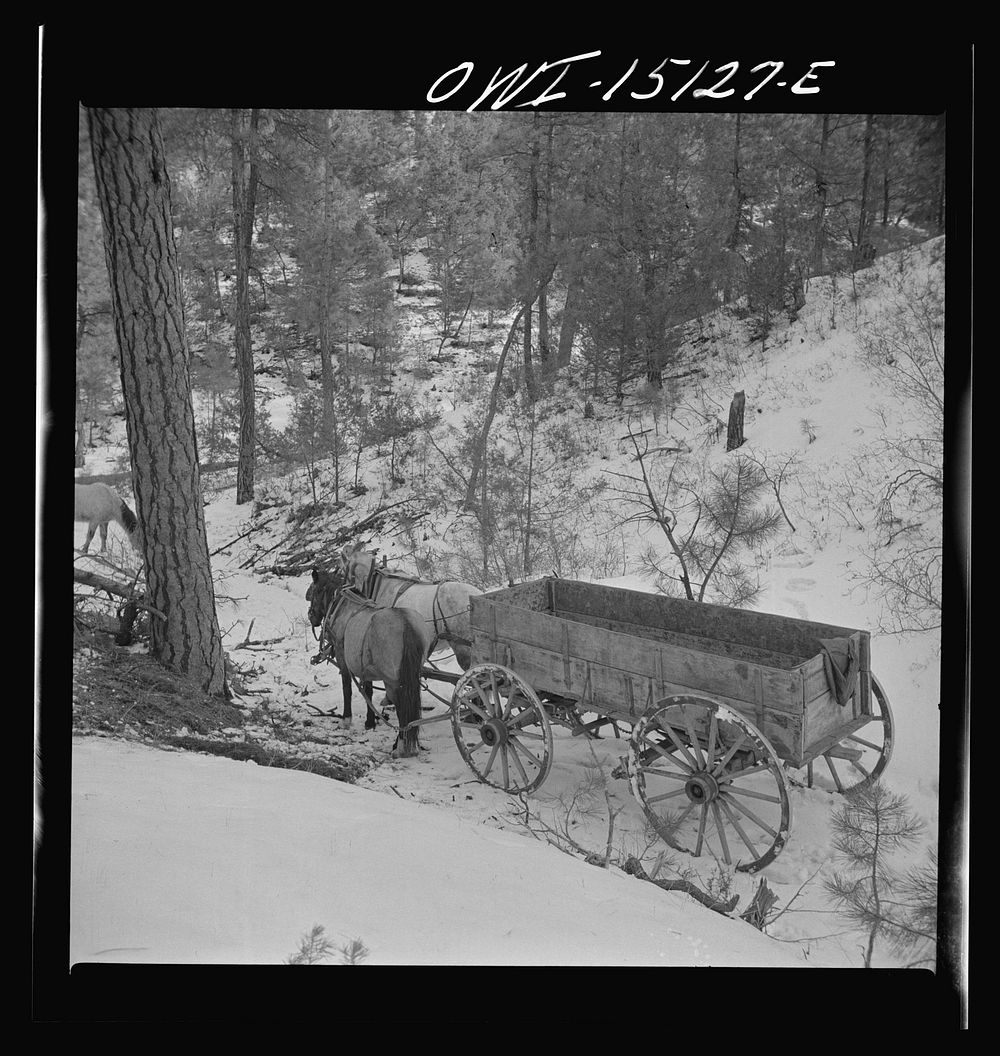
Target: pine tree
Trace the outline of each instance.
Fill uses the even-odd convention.
[[[901,877],[891,864],[891,855],[916,840],[924,828],[923,821],[911,813],[906,797],[892,792],[879,781],[847,793],[847,804],[833,815],[834,847],[836,856],[847,867],[825,881],[826,889],[845,917],[866,933],[866,944],[863,950],[864,966],[871,967],[877,939],[884,936],[895,948],[908,948],[933,938],[926,932],[926,914],[920,903],[926,904],[927,884],[921,876]],[[901,896],[910,898],[908,902],[901,901]]]
[[[171,211],[169,175],[155,109],[89,109],[88,120],[98,195],[102,214],[107,265],[119,352],[133,484],[144,547],[147,603],[164,616],[151,619],[150,653],[173,669],[191,677],[207,694],[227,693],[221,637],[218,625],[205,526],[179,277]]]

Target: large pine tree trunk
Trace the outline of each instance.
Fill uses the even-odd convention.
[[[819,156],[815,174],[815,188],[817,204],[814,222],[812,274],[819,275],[823,272],[825,249],[826,216],[829,190],[826,156],[830,135],[830,115],[824,113],[822,117]]]
[[[334,501],[339,501],[339,440],[336,407],[336,380],[334,375],[330,334],[331,318],[331,291],[333,284],[332,159],[333,141],[333,114],[328,112],[325,119],[324,151],[321,160],[323,179],[323,210],[324,232],[323,252],[320,271],[321,300],[319,326],[319,337],[321,368],[322,410],[322,431],[323,441],[331,455],[334,467]]]
[[[75,468],[82,468],[85,464],[85,449],[84,426],[79,386],[79,375],[78,369],[75,373],[75,397],[76,419]],[[78,322],[76,336],[76,361],[79,368],[79,357],[86,328],[86,316],[78,303],[77,312]]]
[[[133,485],[145,556],[147,603],[165,616],[151,619],[150,653],[171,668],[192,678],[200,688],[211,694],[226,694],[224,659],[216,613],[203,510],[183,314],[164,151],[156,112],[148,109],[90,109],[88,117],[97,189],[101,207],[114,322],[119,350]]]
[[[255,382],[250,327],[249,283],[250,261],[257,181],[256,140],[259,113],[258,109],[252,109],[249,128],[244,128],[242,110],[233,109],[231,113],[233,214],[235,265],[236,309],[234,321],[236,364],[240,397],[240,422],[236,501],[238,505],[251,501],[254,496],[255,444]]]
[[[875,138],[875,116],[870,114],[866,116],[863,152],[863,168],[857,240],[854,265],[855,269],[868,264],[874,259],[874,248],[870,241],[871,218],[870,193],[874,154]]]
[[[545,267],[551,252],[551,191],[553,140],[553,118],[550,113],[546,119],[546,148],[542,202],[543,206],[536,267]],[[544,370],[549,370],[553,365],[550,359],[549,321],[547,299],[547,286],[543,286],[538,297],[538,356]]]
[[[567,284],[567,294],[560,328],[556,363],[559,368],[569,365],[571,361],[572,349],[578,325],[579,312],[582,302],[582,287],[580,282],[571,271]]]

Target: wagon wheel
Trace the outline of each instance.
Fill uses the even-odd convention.
[[[452,702],[451,716],[453,731],[460,753],[480,781],[516,794],[533,791],[545,780],[551,766],[553,749],[551,726],[544,707],[531,687],[511,669],[495,664],[482,664],[470,668],[457,683]]]
[[[731,709],[703,696],[672,696],[638,722],[630,739],[629,774],[633,791],[653,827],[670,846],[697,856],[708,853],[743,871],[753,873],[771,863],[786,843],[791,824],[791,808],[784,768],[774,749],[753,723]]]
[[[889,763],[893,747],[893,718],[887,695],[878,679],[871,675],[872,718],[867,725],[849,735],[822,756],[834,788],[841,793],[848,793],[865,787],[878,779]],[[809,763],[809,786],[814,787],[813,763]],[[823,773],[824,784],[828,780]]]

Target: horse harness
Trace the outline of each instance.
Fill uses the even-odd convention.
[[[392,598],[391,605],[400,607],[400,598],[412,587],[418,585],[436,587],[431,606],[431,615],[436,640],[443,640],[471,646],[472,642],[463,637],[449,633],[448,617],[444,611],[440,599],[440,588],[445,581],[433,583],[395,573],[388,573],[375,567],[374,562],[365,582],[365,596],[373,600],[377,593],[377,580],[387,583],[394,580],[403,584]]]
[[[328,604],[323,620],[320,626],[320,632],[317,638],[320,648],[318,654],[311,659],[311,663],[315,665],[324,662],[330,662],[339,668],[334,655],[335,649],[334,637],[332,633],[332,616],[338,605],[343,599],[341,590],[334,590],[332,598]],[[365,700],[369,711],[392,729],[396,729],[392,722],[383,714],[379,714],[377,710],[373,707],[359,680],[353,672],[349,672],[352,681]],[[366,610],[360,608],[349,616],[345,624],[345,636],[346,634],[346,624]]]

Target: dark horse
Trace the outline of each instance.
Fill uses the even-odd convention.
[[[344,718],[351,718],[351,687],[352,675],[362,682],[367,705],[366,729],[374,729],[377,717],[371,702],[371,682],[377,679],[384,683],[387,700],[395,706],[400,731],[397,740],[398,755],[405,756],[418,754],[417,729],[407,730],[406,725],[420,717],[420,673],[426,653],[423,629],[418,617],[408,609],[379,607],[345,585],[342,579],[314,568],[306,597],[309,602],[309,619],[313,628],[321,627],[319,659],[333,660],[341,672],[344,703]]]

